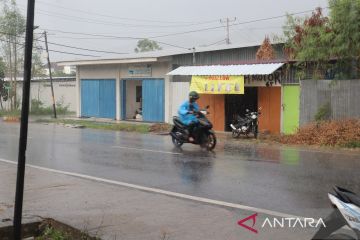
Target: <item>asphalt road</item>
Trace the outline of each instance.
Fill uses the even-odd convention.
[[[84,129],[73,129],[54,125],[30,124],[27,163],[38,166],[113,180],[179,193],[249,206],[289,214],[306,217],[325,217],[331,209],[327,196],[333,185],[341,186],[360,193],[360,155],[355,153],[326,152],[274,146],[267,146],[250,142],[245,143],[221,140],[213,153],[202,151],[198,146],[184,145],[182,150],[174,149],[169,136],[163,136]],[[0,159],[17,160],[19,124],[0,123]]]

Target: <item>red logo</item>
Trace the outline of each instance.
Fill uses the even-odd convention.
[[[257,230],[253,228],[255,226],[256,222],[256,218],[258,214],[256,214],[258,213],[254,214],[239,221],[238,220],[238,225],[239,225],[252,232],[257,234],[258,232]],[[250,226],[243,224],[246,222],[250,220],[252,220],[252,224],[251,228]]]

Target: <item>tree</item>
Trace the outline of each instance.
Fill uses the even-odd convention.
[[[0,27],[1,31],[0,36],[3,43],[3,51],[7,68],[7,74],[9,75],[11,83],[11,89],[9,98],[11,102],[11,108],[14,109],[17,107],[17,102],[16,88],[18,72],[22,65],[23,53],[24,52],[19,50],[23,47],[24,42],[23,39],[25,31],[25,17],[21,13],[17,7],[15,0],[2,0],[2,14],[0,18]]]
[[[330,12],[329,17],[323,16],[321,9],[317,8],[310,17],[303,19],[288,16],[287,22],[284,27],[285,45],[285,51],[289,59],[293,59],[298,61],[298,66],[303,67],[303,71],[299,72],[305,75],[305,66],[308,70],[310,65],[313,69],[311,77],[322,78],[327,75],[329,71],[334,73],[334,77],[339,79],[350,78],[358,78],[360,75],[360,0],[329,0]]]
[[[262,44],[259,48],[256,54],[256,59],[259,60],[263,60],[268,61],[274,59],[275,59],[275,52],[271,44],[269,37],[266,36]]]
[[[135,49],[135,51],[136,53],[141,52],[147,52],[151,51],[160,50],[162,49],[158,44],[157,42],[152,40],[147,39],[143,39],[138,41],[137,46]]]
[[[1,57],[0,59],[0,106],[2,110],[3,108],[3,101],[7,101],[8,94],[8,90],[7,92],[5,81],[4,82],[6,68],[5,63]]]
[[[340,78],[355,78],[360,76],[360,5],[360,0],[329,0],[331,25],[333,32],[333,36],[332,55],[338,60],[336,69]]]
[[[285,53],[289,59],[298,61],[297,66],[304,69],[300,72],[303,78],[305,74],[305,68],[309,69],[309,65],[313,68],[312,77],[319,78],[324,78],[329,68],[329,63],[332,55],[331,50],[333,34],[331,28],[329,19],[327,17],[323,16],[321,8],[317,8],[310,17],[307,17],[303,19],[294,17],[289,15],[287,19],[287,23],[284,27],[285,45]]]

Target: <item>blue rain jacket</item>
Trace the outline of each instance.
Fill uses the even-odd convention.
[[[192,111],[199,111],[199,107],[197,103],[196,102],[192,103],[188,102],[190,101],[185,101],[180,107],[178,111],[179,117],[181,122],[186,125],[190,125],[190,123],[198,123],[198,119],[192,114],[190,114],[187,112]]]

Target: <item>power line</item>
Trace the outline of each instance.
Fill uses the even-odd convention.
[[[198,25],[202,25],[212,23],[215,21],[209,21],[198,23],[189,24],[175,25],[148,25],[134,24],[119,22],[105,21],[92,18],[90,19],[88,18],[64,14],[58,12],[48,11],[38,9],[36,13],[44,15],[51,17],[57,17],[62,19],[63,20],[82,22],[102,25],[113,26],[120,27],[118,26],[127,27],[132,27],[136,28],[140,27],[157,28],[163,28],[184,27],[189,27]],[[20,5],[22,10],[24,7]]]
[[[80,56],[93,57],[102,57],[100,56],[86,54],[74,53],[64,51],[60,51],[51,49],[48,50],[51,52],[62,53],[64,54]],[[26,45],[22,43],[17,43],[11,42],[10,43],[18,45],[23,47]],[[37,47],[33,46],[34,49],[41,50],[45,50],[41,47]],[[9,43],[9,41],[2,39],[0,39],[0,41]]]
[[[153,39],[166,37],[173,36],[182,35],[192,33],[200,32],[217,29],[223,28],[223,26],[218,26],[216,27],[211,27],[198,29],[174,33],[145,37],[136,37],[118,36],[101,34],[83,33],[66,31],[56,30],[46,29],[49,31],[77,35],[89,36],[98,37],[110,38],[121,39],[134,39],[136,40],[148,38],[146,39]],[[232,24],[229,24],[229,26],[236,26],[243,25],[251,23],[266,21],[271,20],[282,18],[288,16],[290,16],[313,12],[313,10],[308,10],[306,11],[305,11],[293,13],[271,17],[266,18],[256,19],[248,21],[240,22]]]
[[[48,44],[52,45],[61,46],[63,47],[75,49],[88,51],[102,53],[119,54],[126,54],[128,53],[124,53],[109,51],[99,50],[84,48],[78,47],[62,44],[51,42],[48,41]],[[43,40],[38,40],[36,41],[45,42],[44,40]]]
[[[53,6],[64,9],[76,12],[80,12],[91,15],[91,16],[96,15],[115,19],[128,20],[142,22],[155,22],[159,23],[176,24],[202,24],[214,22],[217,22],[217,20],[213,20],[196,22],[190,22],[170,21],[165,21],[146,19],[132,18],[120,17],[111,15],[101,14],[93,12],[85,11],[81,9],[69,8],[64,7],[59,5],[53,4],[47,3],[49,2],[40,1],[38,0],[38,2],[48,5]]]
[[[202,47],[208,47],[219,44],[220,43],[227,41],[225,40],[227,39],[222,39],[222,40],[214,42],[214,43],[207,44],[205,45],[200,46]]]
[[[43,30],[49,31],[63,33],[77,35],[89,36],[100,37],[108,38],[113,39],[125,39],[138,40],[149,39],[146,37],[133,37],[123,36],[125,37],[120,36],[106,35],[100,34],[82,33],[66,31],[56,30],[49,29],[45,29]],[[165,45],[170,46],[177,48],[185,49],[189,49],[189,48],[177,45],[155,40],[157,43]]]

